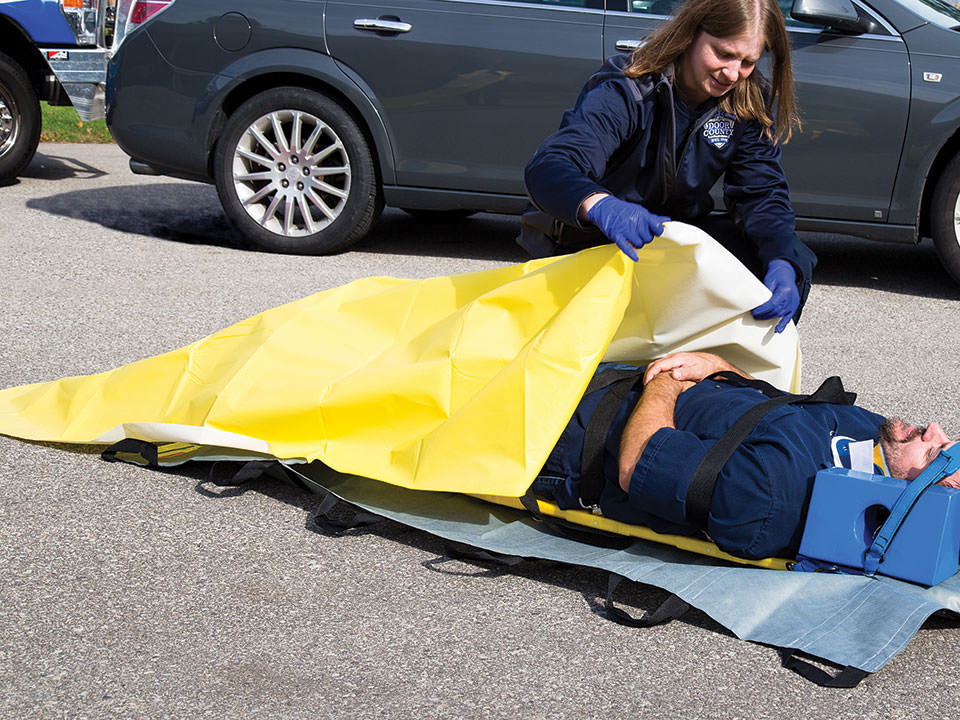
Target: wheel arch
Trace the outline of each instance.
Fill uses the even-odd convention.
[[[931,226],[931,217],[933,197],[936,187],[940,180],[947,165],[953,157],[960,153],[960,127],[943,144],[935,156],[927,173],[922,193],[918,221],[920,237],[929,237],[932,231]]]
[[[306,53],[311,62],[292,62],[288,56],[281,65],[275,62],[265,63],[254,55],[243,59],[244,68],[234,68],[239,71],[225,90],[210,123],[206,142],[207,166],[212,177],[213,165],[217,142],[229,117],[245,102],[262,91],[282,86],[300,87],[322,93],[336,102],[354,119],[373,149],[381,185],[395,183],[395,175],[393,145],[381,109],[372,98],[372,94],[348,75],[328,56],[318,56],[323,59],[318,62],[316,53]]]
[[[0,51],[18,62],[27,74],[38,97],[42,99],[46,76],[50,71],[39,50],[34,44],[26,30],[18,23],[9,17],[0,15]]]

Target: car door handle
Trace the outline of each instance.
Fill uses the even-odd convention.
[[[631,51],[640,47],[646,42],[642,40],[617,40],[614,47],[619,51]]]
[[[394,20],[380,19],[360,18],[354,20],[353,24],[356,29],[376,32],[399,33],[405,33],[412,30],[412,24]]]

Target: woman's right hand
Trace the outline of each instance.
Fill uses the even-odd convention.
[[[623,252],[634,261],[638,260],[636,249],[642,247],[664,232],[664,224],[671,218],[652,214],[641,205],[621,200],[611,195],[607,195],[592,203],[586,210],[585,214],[587,219],[601,230],[606,237],[616,243]]]

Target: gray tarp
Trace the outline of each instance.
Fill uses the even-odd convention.
[[[315,463],[295,468],[310,482],[365,510],[446,539],[503,554],[545,559],[601,569],[669,591],[711,617],[742,639],[799,650],[837,664],[852,666],[868,672],[876,672],[902,650],[929,616],[940,609],[960,612],[960,573],[930,589],[888,578],[780,571],[718,564],[714,560],[641,539],[622,550],[593,546],[553,534],[526,513],[453,493],[414,491],[354,476],[343,476]]]

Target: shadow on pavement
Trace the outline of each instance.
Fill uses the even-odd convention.
[[[814,284],[856,287],[938,299],[960,300],[960,287],[948,274],[941,264],[931,241],[927,239],[916,245],[880,242],[850,236],[804,233],[800,236],[818,256],[818,264],[814,272]]]
[[[71,157],[53,155],[37,152],[30,164],[20,175],[23,177],[46,180],[56,180],[70,178],[95,178],[104,176],[108,172]]]
[[[140,185],[126,185],[75,191],[29,200],[26,206],[55,215],[90,221],[111,229],[181,243],[245,249],[242,240],[226,219],[214,188],[200,183],[160,183]],[[518,217],[484,214],[457,220],[437,220],[416,218],[396,209],[387,209],[367,236],[351,250],[417,256],[447,256],[520,263],[529,258],[514,242],[519,224]]]
[[[209,185],[179,183],[160,183],[162,184],[128,185],[73,191],[47,197],[36,198],[27,202],[28,207],[56,215],[94,222],[110,229],[178,242],[240,249],[242,244],[223,214],[215,190]]]
[[[243,243],[225,217],[214,187],[198,183],[162,183],[81,190],[29,200],[27,206],[53,214],[86,220],[116,230],[181,243],[243,249]],[[819,261],[813,279],[818,284],[867,288],[924,297],[948,299],[960,299],[960,286],[944,271],[929,239],[917,245],[878,242],[856,237],[803,232],[802,237],[818,255]],[[465,258],[513,263],[530,259],[514,240],[519,230],[519,216],[480,213],[466,218],[417,218],[395,208],[387,208],[371,231],[352,251],[413,256]],[[46,156],[51,161],[31,164],[31,173],[45,172],[51,178],[81,173],[104,174],[95,168],[85,167],[69,159]]]

